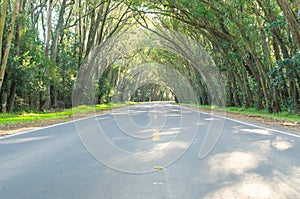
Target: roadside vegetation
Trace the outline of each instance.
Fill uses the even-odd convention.
[[[103,111],[112,109],[113,108],[123,107],[127,105],[128,104],[122,103],[119,103],[115,104],[104,104],[92,106],[88,106],[84,105],[71,109],[67,109],[57,112],[28,112],[10,113],[0,114],[0,127],[6,125],[10,125],[24,123],[38,122],[50,120],[64,119],[68,119],[74,116],[79,116],[82,114],[91,114]]]
[[[229,107],[223,108],[215,106],[206,105],[188,104],[188,106],[196,107],[207,111],[226,111],[226,113],[231,113],[238,114],[244,116],[253,117],[257,117],[279,121],[299,122],[300,122],[300,116],[289,111],[283,111],[279,113],[270,113],[266,110],[258,110],[255,108],[235,107]]]
[[[213,104],[221,105],[226,103],[227,111],[242,114],[279,120],[300,121],[300,11],[299,0],[255,0],[251,1],[233,0],[166,0],[162,1],[152,0],[110,0],[88,1],[78,0],[74,1],[60,0],[2,0],[0,6],[0,125],[22,123],[71,117],[73,112],[90,111],[86,105],[71,110],[73,105],[95,103],[108,105],[97,105],[95,110],[104,110],[110,107],[114,96],[119,96],[121,102],[128,101],[142,102],[149,101],[168,101],[185,102],[190,101],[190,90],[196,94],[193,103],[200,102],[202,109]],[[122,36],[129,32],[140,34],[140,30],[150,32],[161,38],[169,37],[164,41],[155,40],[150,46],[135,45],[135,40],[139,44],[140,35],[134,35],[132,40]],[[190,45],[190,40],[198,44],[203,50],[196,50],[193,57],[193,48],[181,48]],[[105,48],[104,58],[94,59],[99,46]],[[182,39],[168,33],[177,32],[190,38]],[[202,57],[210,57],[213,62],[204,63]],[[211,77],[210,71],[216,71],[219,76]],[[133,48],[122,51],[122,45]],[[154,43],[162,47],[165,45],[171,48],[154,47]],[[59,112],[54,112],[50,110],[64,110]],[[220,84],[225,87],[218,90]],[[212,64],[215,68],[208,70]],[[147,67],[150,62],[154,66]],[[113,46],[108,45],[113,40]],[[117,42],[120,37],[122,41]]]

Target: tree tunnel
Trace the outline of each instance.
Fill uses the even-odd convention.
[[[198,104],[202,95],[206,91],[211,103],[224,108],[226,103],[224,84],[217,68],[207,52],[202,48],[200,44],[187,36],[175,31],[163,29],[147,30],[136,29],[118,34],[93,50],[82,65],[78,74],[74,90],[73,103],[73,107],[83,104],[92,105],[97,103],[96,94],[99,89],[99,79],[104,75],[112,83],[113,87],[110,91],[111,102],[125,102],[130,100],[137,90],[149,84],[158,85],[169,89],[181,104]],[[141,160],[154,154],[146,153],[134,153],[122,150],[112,145],[105,135],[106,133],[99,124],[99,132],[91,132],[91,135],[85,134],[83,130],[85,126],[79,123],[77,126],[77,131],[82,142],[91,154],[98,160],[112,168],[128,172],[148,172],[149,166],[147,162]],[[188,123],[192,123],[188,131],[188,139],[182,137],[179,133],[171,143],[169,147],[176,146],[184,139],[185,145],[177,150],[165,159],[166,155],[163,149],[157,157],[165,166],[180,158],[192,143],[197,132],[199,121],[201,114],[198,114],[198,118],[191,117],[187,114],[181,114],[179,123],[183,125]],[[224,118],[210,121],[209,127],[206,132],[202,132],[205,136],[199,150],[199,158],[204,158],[212,149],[217,142],[223,128]],[[132,135],[131,132],[141,132],[145,131],[147,127],[141,127],[133,123],[130,114],[126,117],[122,114],[116,114],[112,113],[115,122],[122,131],[130,137],[139,138],[140,135]],[[143,53],[143,49],[155,49],[159,51],[158,55],[164,59],[163,52],[168,52],[171,56],[165,62],[161,62],[142,58],[143,56],[147,57],[147,53]],[[103,156],[104,150],[109,147],[120,157],[135,161],[125,161],[129,164],[117,164],[108,157]],[[184,73],[179,70],[174,61],[176,55],[183,61],[176,64],[184,64],[184,67],[189,67],[189,73]],[[195,82],[191,81],[193,75],[200,75],[203,82]],[[95,139],[100,140],[103,147],[99,147],[99,143],[95,144]],[[181,112],[190,110],[186,108],[181,108]],[[137,57],[137,52],[141,52],[142,57]],[[136,165],[131,165],[132,162],[140,166],[137,169]],[[123,110],[130,113],[130,108]],[[198,85],[203,85],[204,81],[205,87]]]

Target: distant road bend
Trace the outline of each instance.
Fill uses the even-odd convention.
[[[164,103],[147,103],[116,110],[110,113],[20,134],[0,139],[0,199],[65,199],[69,198],[76,199],[158,199],[235,198],[300,198],[300,137],[274,130],[266,129],[253,125],[192,110],[180,106]],[[199,159],[203,150],[209,153]],[[218,138],[218,132],[221,128],[220,135]]]

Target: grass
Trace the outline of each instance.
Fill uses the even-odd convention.
[[[214,110],[222,110],[222,111],[226,110],[226,112],[231,113],[241,114],[244,115],[258,117],[276,120],[285,121],[296,122],[300,122],[300,116],[296,114],[295,114],[285,111],[278,113],[269,113],[265,110],[257,110],[256,108],[252,108],[234,107],[229,107],[223,108],[215,106],[205,105],[188,104],[191,106],[196,107],[198,107],[203,109]]]
[[[58,112],[33,112],[27,113],[29,112],[11,113],[6,113],[0,114],[0,126],[7,125],[7,124],[28,123],[38,121],[52,120],[59,119],[65,119],[66,122],[68,117],[69,118],[74,115],[85,113],[91,113],[95,111],[106,110],[111,108],[122,107],[132,103],[123,104],[125,103],[119,103],[117,104],[106,104],[91,106],[87,106],[85,105],[81,106],[71,109],[66,109],[62,111]]]
[[[38,121],[42,121],[60,119],[67,121],[67,119],[74,115],[87,113],[91,113],[95,111],[106,110],[111,108],[120,107],[137,104],[137,103],[133,102],[129,102],[125,104],[124,103],[114,104],[106,104],[91,106],[81,106],[71,109],[66,109],[62,111],[58,112],[32,112],[8,113],[0,114],[0,126],[9,125],[7,124],[28,123]],[[230,113],[235,113],[250,116],[254,116],[276,120],[296,122],[300,122],[300,118],[298,115],[287,112],[275,113],[271,114],[264,110],[259,110],[259,111],[254,108],[242,108],[232,107],[222,108],[214,106],[207,105],[207,106],[193,104],[189,104],[189,106],[198,107],[203,109],[212,110],[210,109],[217,110],[225,110]]]

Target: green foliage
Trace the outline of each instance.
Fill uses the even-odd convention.
[[[203,106],[205,105],[188,104],[188,106],[197,107],[202,108],[200,109],[214,110],[225,111],[229,113],[234,113],[243,115],[248,116],[258,117],[276,120],[279,121],[286,121],[299,122],[299,116],[288,111],[284,111],[280,113],[275,113],[271,114],[266,110],[258,110],[255,108],[236,107],[232,107],[222,108],[214,106],[209,105]]]
[[[79,68],[85,57],[87,49],[105,41],[111,34],[114,29],[120,32],[128,28],[142,28],[135,20],[145,22],[153,22],[151,26],[173,29],[189,36],[202,45],[214,60],[226,84],[228,103],[235,103],[232,105],[257,108],[262,109],[273,108],[277,102],[283,110],[297,111],[300,106],[299,96],[300,90],[299,82],[300,76],[300,60],[299,49],[294,40],[291,29],[286,17],[275,0],[266,1],[260,0],[253,1],[235,0],[220,1],[216,0],[207,1],[199,0],[147,0],[127,0],[125,1],[105,1],[103,9],[108,8],[107,16],[100,16],[99,28],[94,26],[101,8],[100,3],[96,1],[72,1],[66,5],[61,31],[58,40],[58,46],[57,57],[53,56],[55,46],[53,40],[57,36],[58,14],[62,8],[60,4],[55,4],[53,11],[50,56],[45,55],[45,42],[41,38],[46,28],[39,25],[47,17],[45,11],[38,10],[43,6],[36,2],[31,3],[25,2],[24,11],[21,17],[17,19],[20,39],[18,44],[17,35],[14,39],[8,61],[6,75],[6,83],[0,94],[1,102],[5,100],[2,95],[12,96],[11,89],[14,82],[17,86],[15,96],[15,111],[37,110],[44,100],[49,100],[51,91],[51,98],[56,100],[55,108],[72,107],[72,100],[73,88]],[[189,82],[202,103],[209,103],[210,94],[201,75],[193,69],[190,63],[181,56],[164,50],[148,48],[132,53],[128,53],[127,63],[117,64],[115,63],[107,69],[99,79],[95,98],[101,103],[109,103],[121,78],[125,77],[127,65],[132,62],[138,64],[152,62],[168,65],[182,74]],[[149,84],[138,89],[133,97],[139,102],[151,98],[158,92],[164,92],[168,89],[155,85]],[[296,3],[292,1],[289,6],[298,20],[300,15]],[[126,5],[130,6],[125,17],[117,24],[123,11],[127,9]],[[9,12],[6,27],[8,27],[11,16]],[[98,38],[102,26],[103,38]],[[39,8],[32,11],[32,6]],[[4,33],[5,40],[8,33]],[[96,34],[92,37],[94,30]],[[101,24],[105,20],[105,24]]]
[[[25,111],[17,113],[10,113],[0,114],[0,126],[11,124],[24,123],[30,123],[34,122],[51,120],[60,119],[72,119],[72,117],[78,115],[88,113],[92,115],[97,113],[94,111],[108,110],[112,108],[114,108],[126,106],[126,104],[122,104],[121,103],[117,104],[106,104],[91,106],[81,106],[71,109],[66,109],[60,112],[25,112]]]

